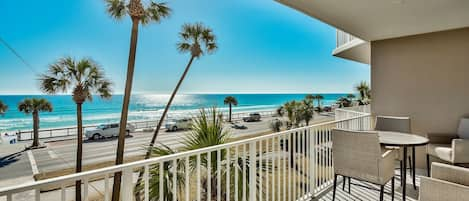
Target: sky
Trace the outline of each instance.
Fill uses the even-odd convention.
[[[207,0],[166,0],[173,11],[172,15],[158,24],[153,23],[140,28],[134,79],[133,93],[170,93],[174,87],[191,55],[178,53],[175,45],[179,40],[178,34],[183,24],[201,22],[214,30],[219,48],[213,55],[206,55],[195,61],[181,89],[180,93],[350,93],[359,81],[370,81],[370,69],[368,65],[333,57],[331,53],[335,47],[335,28],[297,11],[271,0],[237,0],[233,1]],[[114,92],[118,94],[123,92],[125,80],[130,39],[131,23],[128,17],[118,22],[107,14],[104,0],[81,0],[77,1],[51,0],[31,1],[1,0],[0,5],[2,24],[0,28],[0,37],[7,42],[30,64],[32,69],[25,65],[10,51],[0,43],[0,94],[40,94],[37,78],[39,73],[45,72],[50,64],[62,57],[69,56],[79,59],[84,58],[91,58],[98,62],[114,85]]]

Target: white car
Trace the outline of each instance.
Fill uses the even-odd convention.
[[[5,134],[0,133],[0,145],[5,144],[5,145],[8,144],[13,144],[17,143],[18,140],[16,134],[3,133]]]
[[[166,127],[167,131],[177,131],[179,129],[187,129],[191,128],[192,124],[192,119],[188,118],[184,118],[180,119],[172,120],[165,124],[165,129]]]
[[[96,139],[102,139],[102,138],[118,136],[119,134],[119,124],[117,123],[113,124],[104,124],[100,125],[93,129],[87,130],[86,129],[85,136],[86,138],[95,140]],[[127,131],[126,129],[127,135],[130,135],[131,130],[133,130],[133,126],[131,125],[127,125]]]

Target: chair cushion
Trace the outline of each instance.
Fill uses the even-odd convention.
[[[464,139],[469,139],[469,119],[467,118],[463,118],[462,120],[461,118],[458,129],[458,134],[459,138]]]
[[[452,162],[452,149],[451,144],[428,144],[427,147],[427,153],[432,156],[436,157],[448,162]]]

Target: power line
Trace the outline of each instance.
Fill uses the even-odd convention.
[[[0,37],[0,42],[12,52],[21,62],[31,70],[34,74],[38,74],[36,70],[20,55],[17,51],[4,40],[2,39],[4,38]]]

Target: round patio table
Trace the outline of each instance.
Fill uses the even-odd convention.
[[[388,131],[378,131],[379,139],[381,145],[388,146],[392,146],[399,147],[403,149],[403,154],[404,158],[402,161],[403,165],[402,170],[403,174],[401,176],[401,183],[403,183],[402,193],[403,199],[401,200],[406,200],[406,184],[405,186],[406,178],[407,161],[406,159],[407,155],[408,147],[412,147],[413,150],[412,155],[413,167],[415,167],[415,146],[423,146],[428,144],[429,139],[421,136],[409,133],[394,132]],[[413,179],[414,187],[415,189],[415,168],[412,175]]]

